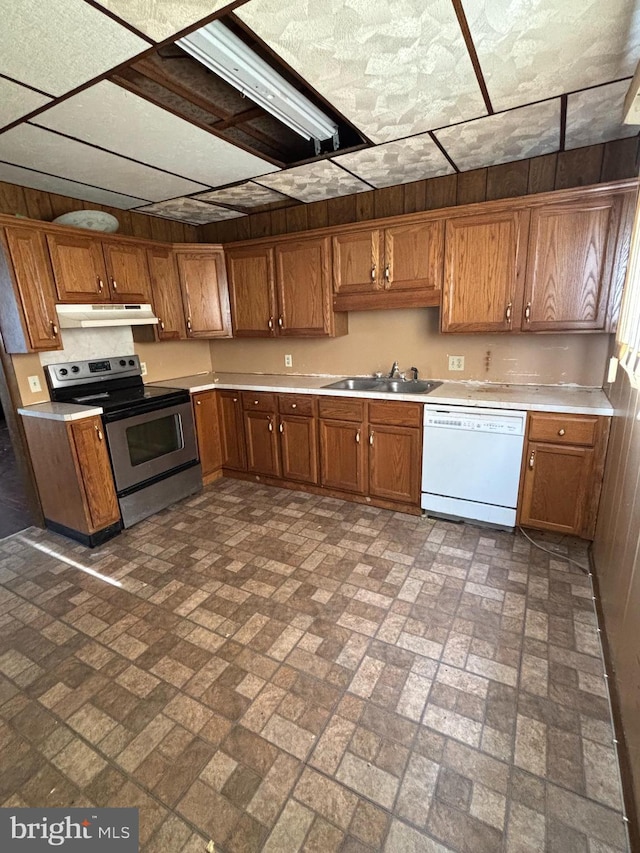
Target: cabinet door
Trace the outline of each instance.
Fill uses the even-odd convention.
[[[110,243],[104,242],[103,249],[112,301],[116,302],[149,303],[151,292],[147,262],[146,252],[144,247],[131,244]]]
[[[621,198],[605,197],[550,205],[532,210],[522,326],[524,331],[605,330],[607,303],[611,281]]]
[[[87,303],[111,301],[101,242],[95,238],[81,235],[73,235],[47,234],[47,240],[58,297],[61,302],[76,303]]]
[[[222,250],[216,250],[204,252],[193,252],[177,250],[177,257],[180,279],[183,290],[187,320],[187,333],[189,337],[202,337],[206,338],[231,337],[231,324],[228,291],[224,257]]]
[[[281,416],[279,426],[282,475],[284,479],[316,484],[318,480],[318,472],[317,457],[318,453],[317,438],[317,420],[312,417]]]
[[[444,250],[444,222],[440,220],[433,220],[428,222],[385,229],[385,265],[383,273],[385,289],[394,291],[419,290],[440,290],[442,286]]]
[[[5,231],[16,286],[24,315],[30,350],[53,350],[61,348],[55,305],[55,286],[45,239],[41,232],[31,228],[7,227]],[[5,344],[9,349],[9,344],[5,340]]]
[[[219,407],[222,449],[222,463],[224,467],[237,470],[246,470],[246,461],[243,414],[240,392],[232,391],[219,391]]]
[[[251,472],[276,477],[280,476],[280,471],[277,434],[275,423],[275,414],[257,411],[246,411],[245,416],[245,433],[247,460],[247,470]]]
[[[590,498],[594,457],[594,448],[528,442],[525,458],[519,524],[530,527],[550,530],[568,534],[581,535]]]
[[[362,424],[320,419],[320,431],[321,484],[326,487],[363,494],[365,490],[365,450],[366,444]]]
[[[329,271],[330,247],[329,237],[284,243],[275,247],[277,292],[279,305],[278,330],[279,335],[310,336],[329,336],[332,331],[332,314]]]
[[[332,239],[333,259],[333,290],[336,295],[344,295],[356,293],[370,293],[382,289],[383,283],[382,232],[378,229],[335,235]]]
[[[369,494],[381,498],[415,504],[420,504],[421,450],[422,431],[414,428],[370,425],[369,430]]]
[[[272,247],[256,247],[243,249],[227,250],[226,255],[234,336],[241,337],[270,337],[275,335],[276,321],[274,268],[274,253]]]
[[[176,259],[172,249],[163,247],[147,249],[147,257],[150,275],[152,300],[159,322],[156,331],[159,340],[174,340],[186,338],[186,329]]]
[[[519,318],[520,314],[516,298],[520,293],[521,267],[526,256],[527,211],[509,211],[485,215],[478,214],[449,219],[445,228],[445,254],[443,299],[441,316],[442,332],[494,332],[511,330],[514,317]]]
[[[218,400],[216,391],[211,390],[197,393],[193,395],[194,413],[200,461],[204,482],[222,468],[222,448],[218,415]]]
[[[82,480],[88,511],[93,531],[102,529],[118,521],[120,515],[109,457],[102,424],[100,417],[95,417],[72,422],[71,429]]]

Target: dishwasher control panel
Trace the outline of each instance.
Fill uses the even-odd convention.
[[[432,405],[425,405],[424,426],[452,430],[459,430],[500,434],[523,435],[525,430],[526,418],[526,412],[515,412],[490,410],[477,408],[471,411],[466,407],[462,410],[439,408]]]

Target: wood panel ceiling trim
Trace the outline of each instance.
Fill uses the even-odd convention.
[[[471,62],[483,97],[488,114],[491,115],[494,111],[480,63],[462,4],[461,0],[452,0],[453,5]]]

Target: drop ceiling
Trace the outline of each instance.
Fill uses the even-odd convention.
[[[637,135],[639,127],[622,124],[623,99],[640,57],[640,0],[583,0],[329,0],[311,5],[307,0],[248,0],[231,3],[220,0],[46,0],[0,0],[0,180],[103,204],[197,224],[244,216],[253,211],[321,200]],[[318,155],[288,129],[184,54],[173,42],[218,17],[340,124],[341,146]]]

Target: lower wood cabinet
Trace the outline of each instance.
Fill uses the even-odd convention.
[[[610,418],[585,415],[566,415],[551,413],[530,413],[529,418],[521,481],[518,522],[522,526],[554,531],[590,539],[594,536],[610,422]]]
[[[365,467],[366,463],[365,450],[366,446],[363,440],[363,423],[320,419],[321,484],[327,488],[364,494],[365,490]]]
[[[280,470],[278,440],[278,435],[275,424],[276,418],[275,412],[271,413],[250,410],[244,412],[244,418],[247,464],[247,471],[254,473],[276,477],[280,477]]]
[[[217,479],[222,476],[222,448],[221,433],[218,412],[218,398],[216,390],[197,392],[192,397],[200,461],[203,479],[205,485]]]
[[[88,545],[99,544],[121,530],[120,514],[102,422],[98,416],[75,421],[62,421],[32,417],[22,417],[43,512],[47,526],[78,539]]]
[[[245,447],[243,413],[241,397],[241,393],[237,391],[215,391],[219,396],[219,412],[222,448],[222,463],[224,468],[241,471],[246,470],[247,466]]]

